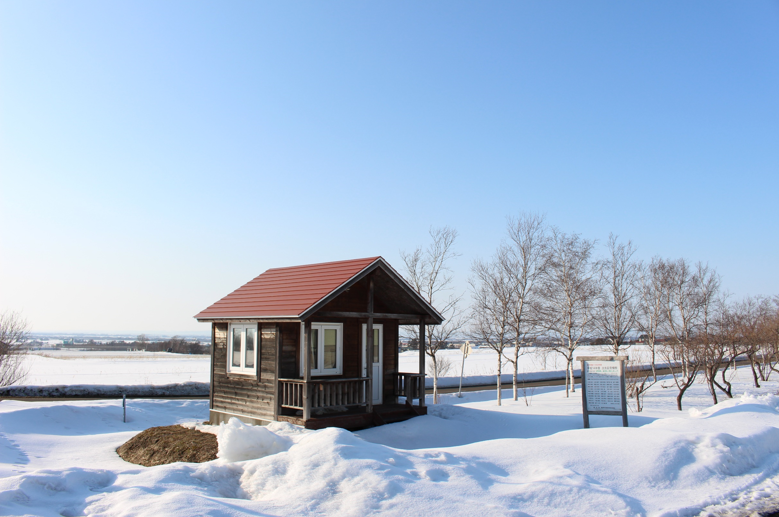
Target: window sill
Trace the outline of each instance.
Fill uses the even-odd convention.
[[[227,374],[228,378],[238,378],[249,379],[253,378],[256,379],[258,373],[254,372],[242,372],[228,371]]]

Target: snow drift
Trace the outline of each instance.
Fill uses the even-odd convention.
[[[292,443],[289,439],[278,435],[261,426],[254,426],[245,424],[238,419],[233,417],[226,423],[220,425],[217,434],[218,451],[217,457],[229,462],[241,461],[260,458],[289,449]]]
[[[756,501],[779,503],[779,398],[763,389],[701,410],[680,413],[674,410],[648,409],[644,415],[631,415],[631,428],[597,426],[614,424],[604,416],[591,429],[581,429],[580,398],[565,399],[558,390],[536,395],[533,406],[507,400],[500,409],[477,393],[444,399],[457,403],[431,407],[431,414],[399,423],[353,433],[340,429],[309,431],[278,422],[259,428],[233,421],[216,428],[221,458],[204,464],[177,463],[147,468],[130,465],[117,458],[114,448],[145,427],[195,420],[208,411],[206,401],[136,401],[128,425],[121,422],[121,403],[107,401],[34,403],[5,401],[0,404],[0,515],[244,515],[406,515],[410,512],[432,516],[473,515],[550,516],[579,515],[658,516],[735,515]],[[674,404],[671,391],[653,387],[651,408]],[[692,388],[705,398],[705,385],[696,385]],[[712,507],[728,507],[728,513],[717,513]],[[766,383],[774,391],[778,383]]]

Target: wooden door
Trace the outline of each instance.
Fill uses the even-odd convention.
[[[374,338],[374,362],[372,366],[372,376],[373,380],[372,385],[372,401],[374,405],[383,404],[383,324],[373,324]],[[367,325],[363,323],[362,328],[362,340],[363,376],[367,377],[368,373],[366,368],[367,354],[367,341],[366,337]]]

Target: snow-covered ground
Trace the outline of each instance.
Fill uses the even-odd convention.
[[[338,429],[306,431],[287,424],[272,424],[263,436],[241,426],[218,429],[220,449],[233,452],[206,464],[176,464],[147,468],[123,462],[114,449],[145,427],[203,421],[207,416],[207,401],[133,400],[128,407],[129,423],[122,423],[121,401],[45,402],[0,401],[0,515],[99,515],[364,515],[376,512],[389,515],[675,515],[746,515],[753,510],[779,507],[779,382],[768,382],[759,390],[749,389],[749,372],[742,370],[736,384],[739,397],[712,407],[704,385],[696,384],[685,398],[686,411],[674,410],[675,389],[655,386],[646,397],[646,411],[630,415],[631,428],[619,428],[619,417],[592,417],[594,429],[582,429],[580,393],[567,399],[559,388],[537,389],[515,403],[504,390],[504,406],[495,407],[494,392],[472,392],[459,399],[449,394],[424,417],[354,433]],[[256,459],[229,461],[251,441],[256,455],[278,452]]]

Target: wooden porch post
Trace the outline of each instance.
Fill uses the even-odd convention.
[[[373,411],[373,386],[374,340],[373,324],[374,302],[374,283],[373,274],[369,278],[368,308],[367,306],[368,317],[366,328],[366,346],[367,352],[366,357],[367,373],[368,377],[367,386],[367,409],[369,413]]]
[[[421,374],[420,381],[419,406],[425,406],[425,356],[426,340],[425,331],[426,329],[424,316],[420,318],[419,329],[419,373]]]
[[[274,420],[278,422],[278,416],[281,411],[281,402],[279,384],[279,379],[281,375],[281,358],[283,347],[282,338],[281,340],[280,324],[275,324],[275,334],[274,345],[275,351],[274,378]]]
[[[210,410],[214,408],[214,377],[215,359],[216,337],[216,322],[212,322],[211,337],[211,356],[210,373],[209,396],[209,408]],[[209,418],[210,420],[210,413]]]
[[[304,322],[303,343],[303,349],[301,352],[303,355],[303,376],[304,380],[303,399],[303,418],[304,422],[310,419],[310,411],[311,407],[310,402],[310,392],[311,370],[312,357],[310,344],[311,328],[311,322],[309,320]]]

